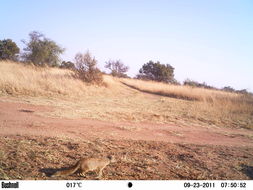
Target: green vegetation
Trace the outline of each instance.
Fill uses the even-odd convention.
[[[0,40],[0,59],[5,60],[7,59],[15,61],[17,60],[17,54],[18,54],[20,50],[16,44],[15,42],[14,42],[10,39],[3,39],[5,40]]]
[[[167,64],[161,64],[158,60],[158,62],[149,61],[148,63],[144,64],[140,70],[139,69],[139,73],[137,76],[138,79],[152,80],[155,81],[169,83],[173,83],[175,82],[174,75],[174,69],[171,65]]]
[[[47,38],[42,34],[36,31],[34,31],[29,34],[30,40],[29,42],[22,41],[28,47],[24,48],[25,54],[24,52],[22,56],[25,62],[30,62],[36,65],[43,66],[47,65],[50,66],[59,66],[60,60],[59,56],[64,52],[64,49],[62,48],[53,41]]]
[[[60,68],[67,69],[75,70],[76,68],[75,69],[75,64],[70,61],[63,61],[60,66]]]

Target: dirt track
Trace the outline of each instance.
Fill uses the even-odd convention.
[[[40,113],[53,111],[53,107],[38,106],[27,104],[0,101],[0,142],[1,146],[0,157],[0,179],[51,179],[50,174],[57,168],[69,166],[77,161],[80,157],[94,155],[114,154],[119,161],[111,165],[105,169],[103,179],[253,179],[253,134],[252,130],[241,129],[215,128],[206,126],[200,127],[167,125],[143,123],[116,123],[106,122],[84,119],[76,119],[48,118],[37,115]],[[94,179],[95,174],[89,173],[85,179]],[[67,179],[83,179],[74,175],[64,178]]]
[[[0,134],[5,135],[35,135],[49,137],[67,137],[77,139],[91,139],[98,138],[120,140],[136,140],[159,141],[174,143],[186,143],[204,145],[215,145],[238,146],[248,146],[253,147],[253,131],[245,129],[235,129],[211,127],[210,126],[196,127],[190,125],[186,126],[166,125],[160,124],[138,123],[114,123],[85,119],[73,119],[51,118],[47,118],[37,115],[41,112],[48,112],[53,110],[53,107],[39,106],[18,103],[6,102],[0,102]]]

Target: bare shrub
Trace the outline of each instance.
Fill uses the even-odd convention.
[[[96,67],[97,63],[97,61],[94,56],[93,58],[90,53],[87,51],[85,54],[77,53],[75,57],[76,71],[78,78],[79,78],[84,81],[89,83],[102,84],[103,80],[102,74],[100,70]]]
[[[130,78],[125,74],[129,69],[129,67],[125,65],[124,64],[122,61],[118,60],[114,61],[115,60],[108,60],[110,61],[106,62],[105,68],[109,69],[110,71],[111,69],[111,75],[113,76],[125,78]]]

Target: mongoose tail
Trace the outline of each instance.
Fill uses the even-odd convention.
[[[76,172],[80,167],[80,162],[79,160],[76,164],[68,169],[60,171],[55,172],[51,177],[52,177],[67,176],[72,174]]]

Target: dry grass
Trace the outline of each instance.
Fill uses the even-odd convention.
[[[97,175],[95,172],[88,172],[85,178],[74,174],[70,176],[54,178],[49,176],[62,167],[67,167],[75,163],[79,158],[84,157],[108,155],[114,155],[117,161],[107,166],[103,172],[103,180],[127,180],[131,179],[140,180],[146,179],[147,180],[190,180],[197,179],[208,180],[215,179],[223,180],[227,179],[234,180],[245,180],[253,178],[252,174],[253,148],[245,147],[228,147],[222,146],[184,145],[150,141],[109,140],[105,139],[84,140],[31,136],[9,136],[0,138],[0,143],[1,147],[0,154],[0,180],[6,180],[23,179],[30,180],[50,180],[54,179],[69,180],[94,180]]]
[[[45,96],[52,96],[56,97],[61,96],[74,97],[86,95],[86,93],[90,93],[91,89],[94,89],[94,86],[90,87],[86,84],[80,80],[75,77],[73,72],[69,70],[64,69],[52,68],[45,68],[37,67],[30,65],[26,65],[19,63],[8,62],[0,61],[0,69],[2,74],[0,76],[0,92],[5,94],[18,95],[23,95],[36,96],[40,95]]]
[[[105,75],[104,80],[105,86],[100,86],[88,85],[73,76],[72,71],[53,68],[39,68],[8,62],[0,62],[0,69],[2,74],[0,76],[0,93],[3,99],[4,96],[11,97],[20,102],[29,102],[33,104],[46,105],[55,106],[55,112],[43,113],[54,117],[81,118],[90,118],[109,121],[121,121],[163,123],[175,123],[179,125],[195,125],[235,127],[253,128],[253,114],[252,97],[245,98],[237,94],[223,92],[219,91],[179,86],[173,86],[160,83],[147,82],[130,79],[119,79]],[[172,93],[174,98],[170,98]],[[122,84],[123,81],[127,85]],[[141,92],[146,91],[150,93]]]
[[[145,81],[134,79],[121,79],[121,82],[126,85],[144,92],[161,95],[171,97],[189,100],[196,100],[210,102],[214,102],[218,100],[236,100],[241,97],[240,96],[239,94],[215,90],[200,88],[195,88],[188,86],[171,85],[159,82],[149,81]]]
[[[240,127],[253,128],[253,97],[249,95],[245,95],[236,93],[226,92],[217,90],[192,87],[188,86],[184,86],[172,85],[158,82],[150,81],[145,81],[134,79],[120,79],[121,83],[134,89],[136,89],[142,92],[170,97],[178,99],[194,101],[191,103],[188,101],[183,101],[182,105],[176,100],[172,102],[175,107],[179,108],[183,113],[185,109],[187,112],[180,116],[184,118],[191,118],[197,121],[197,120],[202,121],[209,124],[227,125]],[[161,99],[165,102],[169,100],[165,98]],[[179,110],[175,112],[177,116],[179,111]],[[175,104],[173,103],[178,102]]]

